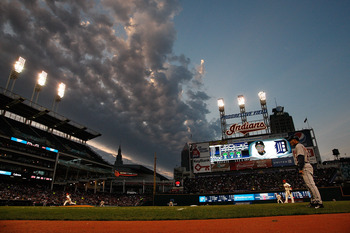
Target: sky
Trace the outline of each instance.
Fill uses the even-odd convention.
[[[181,151],[186,142],[217,140],[221,137],[217,99],[224,98],[226,114],[240,113],[236,96],[244,95],[246,102],[246,111],[260,110],[257,92],[266,91],[268,111],[271,115],[273,107],[282,106],[293,118],[296,129],[313,127],[322,160],[333,160],[332,149],[339,149],[340,157],[348,157],[350,148],[349,92],[350,82],[350,1],[289,1],[249,0],[245,1],[223,0],[185,0],[174,1],[151,0],[48,1],[2,0],[0,4],[0,70],[2,75],[0,86],[4,88],[13,63],[20,56],[26,59],[25,68],[16,82],[13,91],[27,99],[31,98],[37,75],[43,70],[48,73],[47,82],[39,94],[37,104],[51,109],[58,83],[62,82],[66,84],[65,96],[56,108],[58,113],[101,134],[101,136],[88,142],[110,163],[114,163],[119,146],[121,146],[124,163],[140,164],[152,169],[155,153],[157,157],[157,172],[171,178],[173,174],[173,169],[181,165]]]

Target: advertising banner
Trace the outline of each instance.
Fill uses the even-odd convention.
[[[278,167],[291,166],[295,165],[294,158],[292,157],[288,157],[288,158],[272,159],[272,166],[274,167]]]
[[[210,157],[206,157],[208,158],[203,158],[193,159],[193,172],[196,173],[200,173],[211,172],[211,168]]]
[[[272,161],[270,160],[255,160],[251,161],[247,161],[237,162],[230,163],[230,166],[231,170],[239,170],[252,169],[267,168],[272,167]]]
[[[215,163],[217,164],[212,164],[211,167],[211,171],[213,172],[226,171],[230,171],[230,164],[228,163]]]
[[[265,160],[255,160],[254,163],[254,167],[252,168],[256,169],[263,168],[267,168],[272,167],[272,161],[269,159]]]
[[[234,201],[254,201],[255,199],[255,198],[254,194],[237,194],[235,195],[234,196]]]
[[[255,193],[241,194],[219,195],[199,196],[199,202],[202,203],[206,203],[225,202],[240,202],[261,201],[276,200],[277,198],[276,199],[277,194],[280,194],[285,200],[285,192],[278,192],[274,193]],[[295,199],[301,199],[310,198],[311,196],[310,192],[308,191],[293,191],[292,194]]]
[[[254,200],[272,200],[276,199],[276,197],[275,193],[257,193],[259,194],[255,194],[254,198],[256,199]]]
[[[300,131],[296,131],[292,133],[291,132],[288,136],[290,137],[295,136],[299,138],[299,142],[305,146],[306,147],[313,147],[314,145],[313,146],[310,130],[302,130]]]
[[[255,162],[253,161],[241,161],[243,162],[238,162],[230,163],[231,169],[232,170],[238,170],[253,169],[255,164]]]
[[[209,143],[199,143],[197,144],[192,144],[191,146],[192,158],[202,158],[209,157]]]

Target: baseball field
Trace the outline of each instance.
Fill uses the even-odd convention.
[[[6,206],[0,207],[0,232],[8,232],[105,232],[188,232],[192,231],[199,232],[283,232],[301,232],[306,229],[310,232],[344,232],[350,232],[350,201],[335,201],[333,202],[324,202],[325,208],[317,209],[306,207],[307,203],[281,204],[276,203],[245,205],[217,205],[195,206],[181,206],[117,207],[74,206],[58,207],[20,207]],[[286,226],[290,224],[290,228],[282,230],[277,228],[282,224]]]

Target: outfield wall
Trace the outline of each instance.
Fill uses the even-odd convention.
[[[213,204],[218,205],[237,204],[270,203],[276,203],[277,199],[271,197],[271,193],[279,193],[282,195],[282,199],[284,202],[284,190],[272,190],[274,191],[258,192],[232,193],[218,194],[166,194],[157,194],[155,197],[155,206],[167,206],[171,200],[175,205],[181,206],[200,205]],[[350,195],[345,195],[341,187],[329,187],[325,188],[321,187],[323,188],[319,188],[323,201],[331,201],[350,200]],[[302,197],[298,197],[297,193],[304,193],[308,191],[304,189],[302,190],[293,190],[293,194],[296,202],[309,202],[310,198],[305,195]],[[218,198],[222,200],[219,200],[208,202],[201,202],[200,199],[204,197],[214,197],[210,199],[216,199]],[[240,197],[246,197],[246,200],[242,199],[239,201],[234,201],[238,199],[231,198],[233,199],[226,198],[229,196],[234,196],[236,195],[240,195]],[[257,194],[262,194],[258,196],[264,196],[268,197],[265,200],[253,198],[254,195],[257,196]]]

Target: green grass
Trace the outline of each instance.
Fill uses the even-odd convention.
[[[283,204],[272,203],[270,204],[234,205],[194,206],[178,206],[170,207],[166,206],[146,207],[81,207],[18,207],[6,206],[0,207],[0,220],[103,220],[108,221],[117,220],[179,220],[202,219],[217,219],[232,218],[255,217],[294,215],[323,214],[336,213],[350,213],[350,201],[339,201],[335,202],[324,202],[325,208],[321,209],[306,208],[307,203]]]

